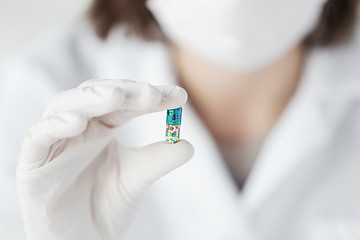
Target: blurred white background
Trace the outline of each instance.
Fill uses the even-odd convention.
[[[84,14],[90,2],[90,0],[38,0],[0,0],[0,66],[6,58],[19,51],[30,43],[40,35],[54,27],[65,24]]]

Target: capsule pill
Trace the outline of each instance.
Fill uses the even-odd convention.
[[[169,109],[167,110],[166,127],[166,140],[170,143],[172,144],[178,142],[180,137],[180,130],[182,114],[182,107],[174,109]]]

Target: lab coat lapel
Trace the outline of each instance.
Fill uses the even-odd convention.
[[[301,162],[310,160],[312,155],[324,145],[329,137],[330,132],[328,129],[320,107],[319,92],[322,88],[321,85],[322,79],[318,72],[318,59],[310,53],[303,75],[302,79],[294,95],[280,117],[277,122],[268,135],[264,142],[255,164],[244,189],[244,200],[249,211],[253,211],[260,207],[273,192],[284,183],[285,178],[290,176],[291,174]]]

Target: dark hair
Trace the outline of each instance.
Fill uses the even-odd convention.
[[[160,28],[153,15],[147,8],[145,4],[146,0],[94,0],[89,10],[89,16],[99,37],[105,39],[113,26],[119,23],[125,26],[129,34],[134,34],[144,39],[160,39],[163,37],[161,33]],[[359,0],[328,0],[325,4],[320,20],[315,28],[304,41],[307,46],[321,45],[326,46],[340,43],[350,38],[354,30],[356,23]]]

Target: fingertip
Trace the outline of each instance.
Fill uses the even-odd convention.
[[[187,103],[188,98],[188,94],[184,88],[178,87],[181,89],[179,90],[181,93],[181,97],[182,95],[181,104],[177,107],[180,107],[184,105],[185,105],[186,101]]]
[[[177,86],[172,86],[169,90],[169,87],[167,86],[163,88],[162,95],[162,100],[160,104],[160,108],[163,109],[172,109],[181,107],[187,102],[188,96],[188,95],[185,89],[181,87]]]
[[[184,159],[190,160],[193,156],[195,152],[195,150],[192,144],[186,140],[182,139],[180,141],[174,144],[169,144],[174,146],[175,146],[180,149],[179,150],[179,151],[182,155],[183,153]],[[166,143],[168,144],[170,143]]]
[[[174,101],[173,104],[173,108],[177,108],[182,106],[187,102],[188,96],[188,95],[185,89],[181,87],[177,86],[176,85],[169,96]]]
[[[186,162],[190,160],[193,156],[195,151],[193,145],[189,142],[186,140],[182,139],[176,143],[172,144],[166,141],[163,141],[149,145],[148,144],[148,148],[156,149],[157,150],[153,152],[158,152],[158,154],[163,156],[163,157],[168,159],[172,158],[173,160],[178,158],[180,162]]]
[[[194,154],[194,148],[191,143],[185,140],[181,140],[175,144],[169,144],[168,142],[164,141],[159,142],[148,145],[140,149],[138,152],[140,155],[138,159],[142,159],[140,164],[144,164],[147,166],[144,170],[143,175],[144,179],[149,182],[152,182],[160,177],[165,175],[175,169],[185,164],[191,159]]]

